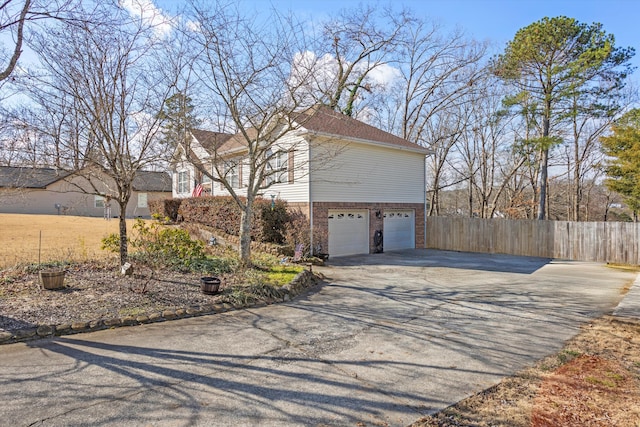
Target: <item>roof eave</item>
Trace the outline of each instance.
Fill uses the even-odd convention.
[[[315,136],[319,136],[334,139],[346,140],[348,141],[387,148],[416,153],[425,155],[425,156],[434,154],[434,151],[420,146],[413,147],[409,147],[396,144],[360,138],[352,137],[324,132],[314,131],[305,129],[306,133]]]

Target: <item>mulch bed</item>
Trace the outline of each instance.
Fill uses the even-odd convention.
[[[15,269],[3,270],[0,274],[0,331],[11,332],[43,324],[54,325],[142,315],[176,309],[214,304],[220,299],[218,295],[206,295],[200,292],[200,274],[169,271],[153,272],[142,270],[131,276],[122,276],[118,267],[91,262],[72,265],[67,268],[64,283],[64,288],[59,290],[46,290],[42,288],[37,272],[28,273]],[[221,291],[230,284],[231,278],[222,277]]]

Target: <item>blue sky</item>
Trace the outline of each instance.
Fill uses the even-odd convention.
[[[633,46],[637,51],[632,63],[640,69],[640,1],[636,0],[414,0],[392,1],[326,0],[240,0],[241,4],[247,5],[249,10],[267,10],[272,6],[279,10],[290,10],[302,16],[319,17],[345,7],[356,6],[360,3],[376,5],[403,5],[415,11],[418,17],[436,20],[446,29],[451,30],[458,26],[470,36],[480,41],[489,40],[493,45],[494,53],[499,52],[518,30],[546,16],[550,17],[564,15],[585,23],[600,22],[606,32],[615,35],[617,47]],[[638,81],[640,71],[636,71],[634,80]]]
[[[304,20],[319,20],[342,8],[357,6],[361,3],[383,6],[390,4],[397,8],[403,5],[414,11],[417,17],[434,20],[442,25],[444,31],[454,30],[457,26],[466,32],[468,36],[481,41],[489,41],[492,47],[491,53],[499,53],[518,30],[546,16],[550,17],[562,15],[574,18],[583,23],[601,22],[605,31],[614,35],[618,47],[634,47],[637,52],[631,63],[640,69],[640,0],[381,0],[237,0],[241,7],[245,7],[249,13],[267,11],[272,8],[282,11],[291,11]],[[172,14],[187,2],[183,0],[123,0],[127,2],[153,3],[156,7]],[[630,80],[640,83],[640,70],[636,71]],[[28,60],[28,53],[23,60]],[[235,0],[219,0],[231,2]]]

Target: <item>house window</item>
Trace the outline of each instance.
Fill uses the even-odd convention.
[[[146,193],[138,193],[138,208],[147,208],[148,206],[148,194]]]
[[[239,188],[240,184],[239,170],[238,163],[233,161],[230,161],[224,164],[224,175],[230,187],[235,188]],[[221,188],[225,188],[222,185]]]
[[[97,208],[104,208],[104,197],[99,195],[95,195],[94,198],[94,207]]]
[[[288,152],[282,151],[277,151],[275,154],[269,149],[266,154],[268,160],[265,180],[267,185],[274,183],[278,183],[287,182],[289,179],[289,175],[287,172],[290,162]]]
[[[180,171],[182,172],[178,172],[177,192],[180,193],[188,193],[189,191],[189,186],[188,171]]]
[[[212,195],[213,183],[212,179],[206,175],[202,174],[202,180],[203,194],[208,195]]]

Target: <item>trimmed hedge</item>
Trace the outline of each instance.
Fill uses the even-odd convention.
[[[161,200],[152,200],[148,202],[149,209],[152,216],[158,216],[162,218],[169,218],[172,222],[177,222],[179,210],[183,199],[163,199]]]
[[[206,225],[232,235],[239,236],[241,211],[232,197],[228,196],[207,196],[183,199],[182,198],[176,217],[186,222]],[[288,206],[286,202],[281,200],[276,200],[273,207],[271,199],[257,198],[254,203],[251,234],[252,240],[259,242],[283,244],[286,226],[289,221]]]

